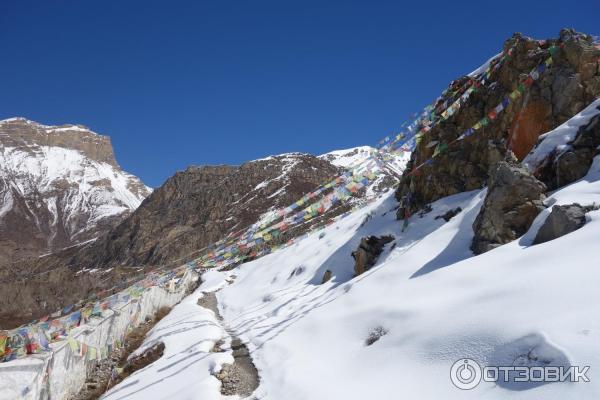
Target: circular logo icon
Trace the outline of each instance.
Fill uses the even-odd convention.
[[[450,375],[452,383],[458,388],[464,390],[469,390],[475,388],[480,383],[482,376],[481,368],[478,363],[471,359],[465,358],[457,361],[452,365]]]

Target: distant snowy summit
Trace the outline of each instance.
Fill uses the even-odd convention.
[[[0,121],[0,265],[26,257],[44,254],[91,239],[115,225],[139,206],[142,201],[151,193],[151,189],[143,184],[140,179],[122,170],[117,163],[109,137],[97,134],[82,125],[47,126],[24,118],[11,118]]]
[[[319,158],[327,161],[336,166],[347,170],[351,170],[360,166],[371,165],[377,172],[377,178],[368,185],[367,194],[370,195],[383,192],[396,186],[405,169],[410,157],[410,152],[386,153],[384,161],[383,159],[384,155],[371,146],[360,146],[352,148],[332,151],[318,156]]]
[[[346,168],[350,168],[366,161],[375,149],[369,146],[360,146],[352,148],[332,151],[319,156],[319,158],[323,159],[338,167]]]

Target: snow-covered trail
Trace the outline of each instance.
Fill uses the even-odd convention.
[[[213,374],[225,363],[233,363],[232,351],[216,352],[212,351],[216,343],[222,343],[221,348],[226,349],[231,345],[231,338],[214,312],[197,304],[198,300],[203,296],[203,292],[212,292],[218,290],[226,284],[227,275],[219,273],[206,274],[203,284],[179,304],[151,330],[144,343],[133,355],[140,354],[157,343],[164,342],[165,348],[163,356],[152,364],[136,372],[101,397],[108,400],[133,399],[221,399],[219,380]]]
[[[430,213],[413,216],[406,232],[395,218],[396,203],[391,192],[370,205],[290,247],[245,264],[226,274],[211,271],[202,287],[180,305],[154,329],[146,345],[164,339],[167,349],[164,358],[134,375],[113,390],[106,398],[199,399],[221,399],[219,381],[214,377],[224,363],[232,363],[231,353],[210,353],[210,348],[220,340],[231,340],[212,312],[197,306],[196,301],[203,290],[215,290],[225,325],[246,343],[260,375],[260,385],[251,398],[281,400],[378,399],[417,398],[530,399],[599,398],[600,381],[596,380],[595,367],[600,365],[600,294],[597,289],[600,273],[597,263],[597,241],[600,236],[600,211],[589,212],[586,226],[554,241],[532,246],[533,237],[551,210],[542,211],[527,234],[520,239],[474,258],[469,248],[473,234],[471,226],[485,197],[485,189],[451,196],[433,203]],[[562,365],[591,366],[590,383],[553,383],[520,387],[509,384],[482,383],[470,392],[452,387],[449,376],[452,363],[467,356],[484,365],[506,365],[533,351],[536,355],[523,361],[531,364],[547,362]],[[600,204],[600,157],[596,158],[587,177],[549,195],[547,204]],[[353,261],[350,255],[364,235],[395,235],[372,270],[353,278]],[[436,217],[459,206],[463,210],[448,222]],[[367,338],[377,332],[386,333],[377,341],[367,346]],[[323,274],[330,270],[334,278],[322,284]],[[234,281],[227,286],[224,282],[227,277]]]
[[[475,258],[469,249],[473,234],[471,227],[485,195],[483,190],[448,197],[432,204],[433,210],[422,217],[415,216],[404,234],[394,216],[395,201],[391,196],[327,228],[323,237],[312,236],[290,248],[243,265],[236,272],[237,280],[218,294],[224,318],[248,344],[261,375],[257,397],[268,399],[393,399],[401,397],[436,398],[598,398],[600,385],[594,381],[594,366],[600,365],[600,311],[597,306],[600,296],[596,288],[600,277],[597,261],[597,239],[600,235],[600,211],[588,213],[589,222],[580,230],[548,243],[530,246],[535,233],[551,210],[544,211],[521,239]],[[563,365],[591,366],[591,383],[555,383],[522,388],[502,384],[482,383],[475,390],[464,392],[452,386],[449,378],[451,365],[458,359],[470,357],[484,365],[505,365],[532,349],[539,353],[539,359]],[[396,238],[394,250],[387,250],[373,269],[352,280],[352,253],[361,238],[370,234],[393,234]],[[600,204],[600,157],[596,159],[586,177],[550,195],[547,204]],[[382,327],[388,333],[370,347],[365,344],[366,337]],[[447,223],[435,217],[459,206],[464,210]],[[320,285],[325,269],[334,272],[332,281]]]

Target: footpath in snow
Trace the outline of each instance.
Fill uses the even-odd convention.
[[[221,342],[221,348],[225,349],[231,344],[231,338],[220,323],[216,314],[209,309],[198,305],[198,300],[203,297],[203,292],[213,292],[227,284],[225,274],[214,272],[204,275],[204,281],[196,290],[179,304],[151,330],[144,343],[132,356],[138,355],[162,341],[165,345],[164,355],[152,364],[136,372],[105,394],[102,398],[111,400],[124,399],[208,399],[221,399],[220,389],[221,384],[214,374],[225,363],[231,364],[234,360],[230,351],[214,351],[215,345]]]
[[[471,391],[460,391],[449,381],[452,363],[468,356],[482,365],[523,365],[600,366],[600,294],[597,289],[600,273],[597,263],[597,241],[600,236],[600,210],[588,213],[585,227],[547,243],[531,245],[535,234],[550,212],[550,208],[540,214],[524,237],[475,258],[469,249],[473,234],[471,227],[485,196],[485,189],[451,196],[433,203],[431,212],[413,216],[405,232],[395,217],[396,202],[391,191],[377,201],[296,244],[225,273],[210,272],[205,283],[154,328],[145,346],[164,340],[166,347],[164,358],[128,378],[108,394],[106,399],[221,399],[220,382],[216,377],[223,364],[232,364],[231,331],[246,343],[260,376],[260,384],[253,396],[260,399],[286,400],[431,398],[520,399],[600,398],[600,383],[592,369],[587,383],[554,383],[523,385],[483,382]],[[596,158],[586,177],[547,196],[548,206],[578,202],[583,205],[600,204],[600,156]],[[362,236],[392,234],[396,240],[386,246],[375,267],[355,278],[351,253],[358,245]],[[196,304],[202,292],[215,290],[224,323],[220,323],[215,313]],[[447,222],[439,216],[459,207],[463,210]],[[210,352],[219,341],[226,352]],[[322,284],[326,270],[332,271],[332,279]]]

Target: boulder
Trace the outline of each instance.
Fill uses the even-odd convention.
[[[575,203],[575,204],[560,206],[553,206],[552,211],[538,231],[538,232],[533,242],[533,245],[550,241],[572,232],[582,227],[586,222],[585,213],[591,209]]]
[[[439,219],[443,219],[447,222],[448,222],[455,216],[462,211],[462,208],[461,207],[457,207],[457,208],[449,210],[445,214],[439,215],[435,217],[435,220]]]
[[[331,280],[332,276],[332,271],[328,269],[329,270],[326,270],[323,276],[322,281],[321,283],[323,284]]]
[[[356,276],[360,275],[370,269],[376,262],[382,252],[385,245],[386,244],[394,240],[394,236],[388,235],[379,237],[375,236],[369,236],[361,239],[359,247],[351,254],[355,261],[354,271]]]
[[[536,217],[544,208],[543,202],[545,198],[544,193],[546,186],[538,180],[525,168],[503,161],[498,163],[493,167],[488,184],[488,191],[482,207],[473,225],[474,235],[471,250],[476,254],[480,254],[516,239],[527,231]]]

